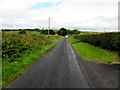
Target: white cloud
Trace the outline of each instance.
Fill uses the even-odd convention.
[[[2,25],[0,28],[34,28],[38,27],[43,28],[48,26],[48,18],[50,17],[52,18],[51,23],[51,27],[54,28],[66,27],[67,28],[104,28],[113,29],[117,29],[118,23],[117,25],[118,6],[118,1],[120,0],[1,0],[0,3],[0,12],[1,10],[0,17],[0,21]],[[42,8],[34,10],[32,10],[29,8],[41,2],[47,2],[56,3],[61,2],[61,4],[60,5],[47,8]]]

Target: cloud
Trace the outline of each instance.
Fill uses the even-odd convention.
[[[117,25],[118,5],[118,0],[76,0],[1,0],[0,3],[0,12],[1,10],[0,18],[1,24],[0,28],[34,28],[38,27],[40,28],[44,28],[48,27],[48,18],[50,17],[52,18],[51,23],[51,28],[58,28],[62,27],[71,28],[100,28],[117,29]]]

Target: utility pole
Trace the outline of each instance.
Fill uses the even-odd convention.
[[[49,38],[50,30],[50,19],[52,18],[48,18],[49,20],[48,31],[48,36]]]

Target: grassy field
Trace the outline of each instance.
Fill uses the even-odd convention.
[[[118,52],[114,51],[112,51],[105,49],[100,48],[102,47],[97,47],[87,43],[81,42],[79,40],[72,37],[70,37],[69,40],[72,45],[75,49],[80,55],[83,59],[88,60],[92,60],[98,62],[107,63],[120,62],[120,57],[118,57]]]
[[[3,56],[2,54],[3,59],[2,71],[2,84],[3,88],[4,88],[17,78],[26,70],[32,66],[32,64],[33,64],[39,60],[49,51],[60,41],[62,37],[58,36],[51,36],[48,38],[47,36],[43,35],[42,35],[38,32],[32,31],[28,32],[25,34],[19,34],[19,32],[17,31],[10,31],[12,32],[6,31],[8,32],[3,32],[2,48],[3,50],[2,49]]]

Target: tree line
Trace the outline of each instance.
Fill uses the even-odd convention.
[[[50,30],[50,34],[52,35],[56,34],[59,35],[64,36],[72,34],[78,34],[82,31],[76,30],[68,30],[64,28],[60,28],[60,30]],[[48,30],[41,30],[39,31],[43,33],[41,34],[48,34]]]
[[[57,35],[64,36],[74,34],[80,34],[82,32],[80,31],[75,29],[73,30],[68,30],[65,28],[59,28],[61,29],[57,30],[50,29],[49,32],[50,35]],[[33,29],[2,29],[2,31],[23,31],[21,32],[30,31],[36,31],[41,33],[42,34],[48,35],[48,29],[42,29],[37,28]]]

